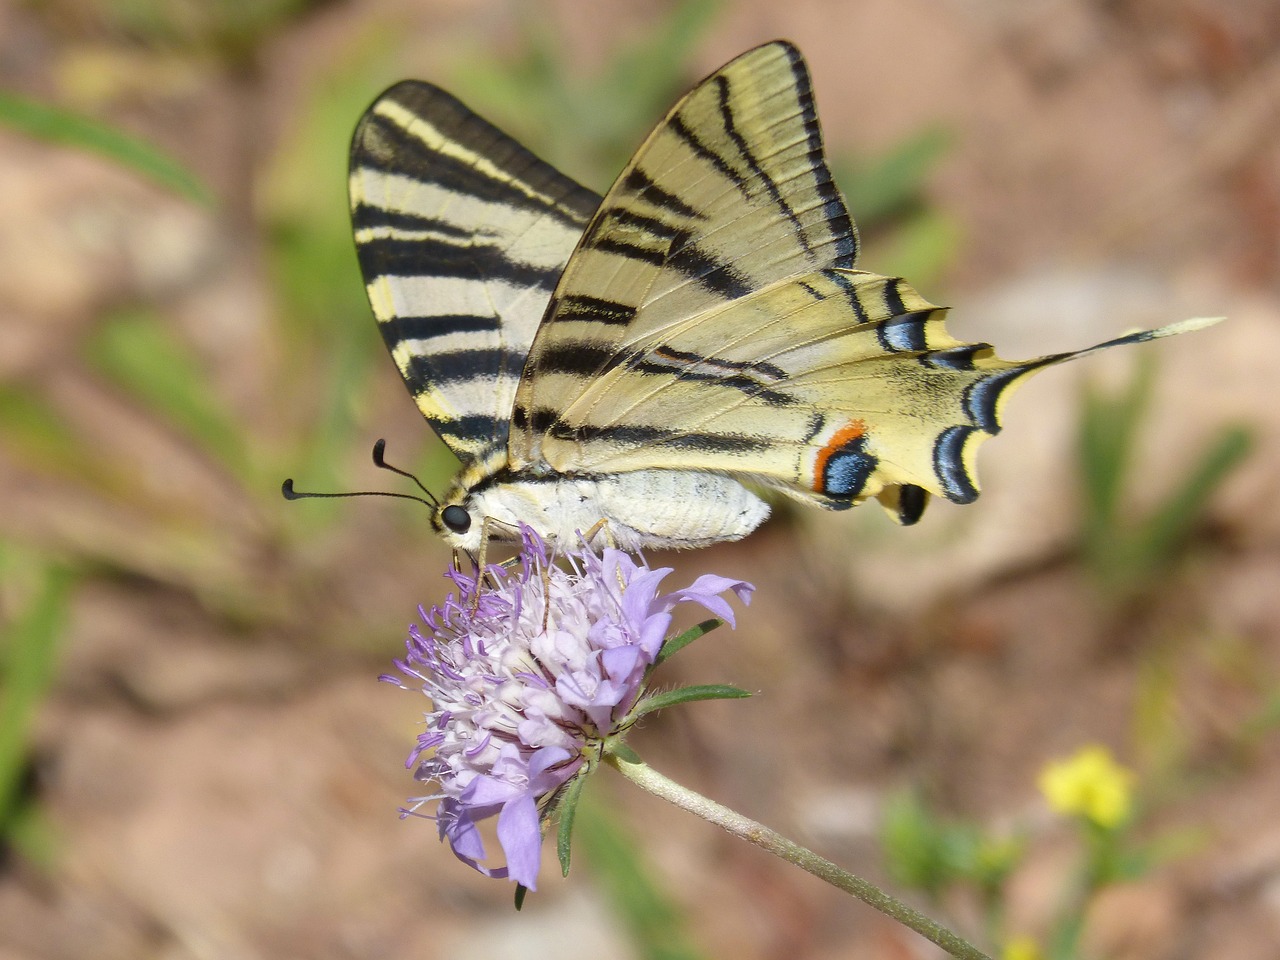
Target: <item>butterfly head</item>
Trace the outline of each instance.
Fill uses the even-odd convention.
[[[455,485],[433,512],[431,522],[434,530],[456,549],[472,550],[477,549],[480,543],[484,517],[476,515],[471,505],[469,492]]]
[[[510,487],[505,450],[500,450],[467,463],[440,498],[433,511],[431,521],[433,529],[455,549],[476,552],[485,540],[517,540],[519,536],[516,519],[524,516],[523,512],[509,504],[504,492]]]

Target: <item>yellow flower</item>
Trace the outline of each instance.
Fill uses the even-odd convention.
[[[1001,960],[1042,960],[1043,955],[1036,940],[1028,936],[1018,936],[1006,942],[1001,953]]]
[[[1049,763],[1040,774],[1038,786],[1051,808],[1064,815],[1079,815],[1104,828],[1114,828],[1124,820],[1130,811],[1133,773],[1116,762],[1104,746],[1094,745],[1085,747],[1069,758]]]

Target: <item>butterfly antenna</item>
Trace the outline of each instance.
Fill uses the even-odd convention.
[[[383,491],[360,491],[336,493],[305,492],[294,490],[292,478],[284,480],[281,490],[284,499],[291,501],[305,499],[328,498],[343,498],[367,496],[378,496],[412,500],[434,508],[436,503],[415,495]]]
[[[372,453],[373,462],[378,467],[392,472],[413,481],[426,496],[434,506],[439,506],[438,500],[414,474],[390,464],[385,461],[384,456],[386,441],[380,438],[375,442]]]

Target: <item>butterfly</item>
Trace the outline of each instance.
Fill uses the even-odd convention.
[[[807,65],[793,45],[778,40],[747,51],[694,86],[650,133],[604,197],[582,187],[431,83],[405,80],[374,101],[353,133],[349,185],[354,238],[367,293],[382,336],[419,410],[461,463],[461,470],[434,510],[432,524],[455,548],[476,551],[488,538],[513,539],[521,521],[550,541],[566,542],[603,521],[620,548],[695,547],[743,537],[765,521],[770,509],[752,487],[775,490],[806,503],[840,511],[874,497],[902,524],[915,523],[932,495],[963,505],[979,495],[975,458],[981,442],[1000,431],[1002,405],[1017,384],[1046,367],[1105,348],[1170,336],[1214,321],[1193,320],[1019,363],[999,359],[989,344],[958,342],[945,331],[945,309],[925,300],[903,280],[856,269],[859,235],[827,164]]]

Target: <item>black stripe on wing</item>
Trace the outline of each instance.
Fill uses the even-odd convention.
[[[534,287],[552,292],[563,270],[556,267],[542,267],[510,259],[499,246],[482,243],[461,244],[433,238],[404,239],[393,237],[376,237],[361,241],[357,249],[361,269],[367,280],[385,276],[408,277],[420,276],[465,278],[506,283],[513,286]]]
[[[518,377],[523,367],[525,356],[500,348],[480,348],[416,355],[409,358],[405,376],[410,388],[416,394],[421,389],[474,384],[479,389],[492,389],[492,384],[501,376]]]
[[[705,215],[682,200],[676,195],[660,187],[638,164],[628,173],[623,181],[625,188],[635,193],[639,199],[681,220],[705,219]]]
[[[605,443],[625,448],[668,446],[677,449],[741,454],[768,450],[771,444],[769,440],[745,435],[703,433],[649,425],[620,424],[571,426],[554,419],[547,432],[556,439],[580,443]]]
[[[793,76],[807,142],[811,173],[822,202],[827,228],[831,232],[834,249],[834,256],[830,266],[843,269],[852,269],[859,254],[859,241],[857,232],[844,200],[825,162],[823,139],[817,115],[811,80],[803,58],[798,50],[789,43],[784,43]]]
[[[773,178],[764,168],[754,154],[748,141],[738,129],[730,103],[729,91],[730,86],[728,77],[721,75],[715,80],[721,117],[721,123],[751,172],[751,176],[760,182],[773,202],[792,226],[796,238],[809,254],[813,253],[812,247],[805,233],[803,225],[792,206],[782,194]],[[745,183],[740,175],[735,177],[741,188],[745,191]]]
[[[456,334],[477,333],[497,333],[501,327],[498,318],[490,315],[448,314],[432,316],[399,316],[380,322],[379,327],[390,346],[405,340],[423,341]]]
[[[445,139],[465,144],[468,151],[485,156],[493,173],[463,158],[435,150],[401,124],[376,112],[376,106],[365,114],[353,138],[352,165],[403,176],[440,186],[463,195],[552,216],[575,226],[585,223],[597,206],[600,198],[557,172],[527,149],[478,116],[450,94],[433,85],[418,81],[406,81],[391,88],[377,103],[390,100],[430,123]],[[545,195],[556,195],[557,203],[548,206]]]
[[[598,323],[613,326],[627,326],[634,318],[636,310],[634,306],[612,300],[586,295],[570,294],[554,300],[548,312],[554,322],[567,321],[574,321]]]

